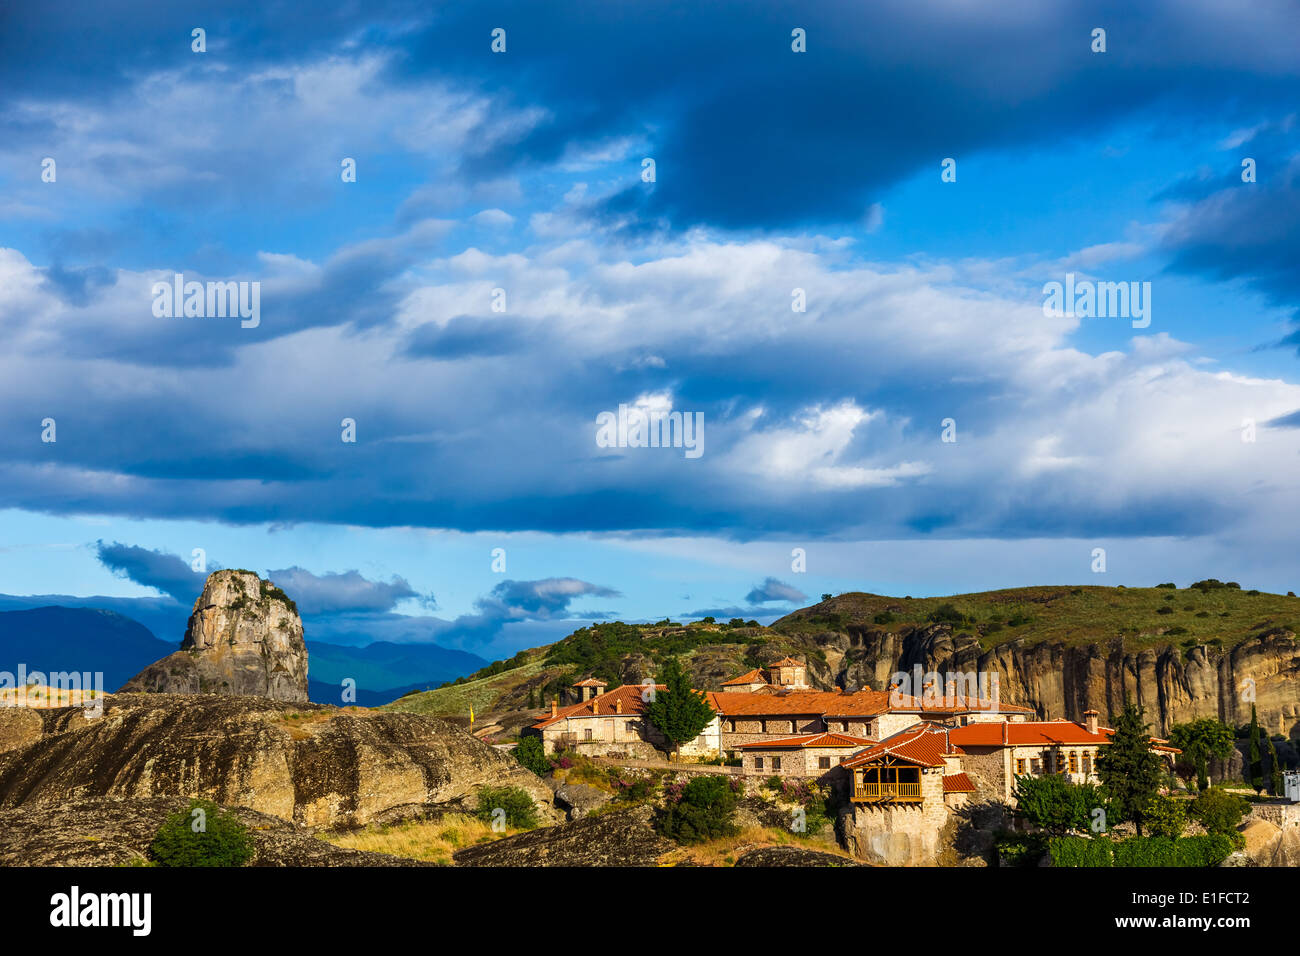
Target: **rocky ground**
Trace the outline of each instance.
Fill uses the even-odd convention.
[[[0,811],[0,866],[137,866],[148,861],[148,848],[168,815],[189,806],[188,799],[177,797],[126,799],[101,797],[68,801],[54,806],[34,805]],[[247,808],[234,808],[232,812],[245,824],[256,849],[251,866],[420,866],[421,862],[383,854],[341,849],[316,838],[312,830]]]

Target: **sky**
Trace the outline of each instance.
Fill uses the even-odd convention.
[[[114,606],[164,631],[219,566],[269,572],[302,606],[309,639],[432,641],[495,657],[562,636],[586,621],[738,616],[766,621],[846,589],[915,596],[1037,584],[1183,584],[1211,576],[1277,592],[1295,589],[1296,466],[1300,461],[1300,11],[1283,2],[975,3],[386,3],[322,11],[251,2],[185,9],[167,3],[0,5],[0,607],[60,600]],[[257,319],[159,310],[176,273],[193,283],[257,283]],[[599,425],[622,406],[702,421],[693,447],[644,447]],[[1119,283],[1142,292],[1146,316],[1044,308],[1049,283]]]

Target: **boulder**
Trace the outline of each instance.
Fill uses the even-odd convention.
[[[652,810],[643,806],[626,811],[589,816],[567,824],[527,832],[460,850],[452,858],[460,866],[498,866],[521,867],[560,866],[577,867],[620,867],[656,865],[660,857],[677,847],[675,843],[658,835],[651,826]]]
[[[740,867],[852,867],[864,865],[842,856],[797,846],[771,846],[748,851],[736,859],[735,866]]]
[[[563,783],[554,790],[556,804],[567,811],[569,820],[576,820],[609,802],[612,798],[611,794],[589,785],[576,783]]]
[[[121,692],[177,693],[208,693],[261,696],[292,702],[308,701],[308,657],[301,620],[294,602],[274,584],[249,571],[222,570],[210,574],[194,607],[179,651],[150,665],[122,686]]]

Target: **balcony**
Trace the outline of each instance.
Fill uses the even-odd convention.
[[[852,799],[855,802],[898,802],[919,803],[922,799],[920,782],[868,782],[856,782]]]

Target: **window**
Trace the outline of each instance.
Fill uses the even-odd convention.
[[[1083,773],[1092,773],[1092,752],[1086,752],[1083,756]]]
[[[1029,764],[1031,773],[1038,776],[1041,772],[1041,760],[1038,758],[1030,758]]]
[[[764,769],[764,757],[754,757],[754,766],[756,770],[760,770]]]
[[[1016,766],[1015,773],[1018,775],[1024,775],[1026,772],[1026,762],[1024,758],[1017,758],[1015,762]]]
[[[584,740],[589,741],[593,740],[593,730],[590,728],[586,728],[584,731]]]
[[[775,771],[781,771],[781,757],[772,757],[772,769]]]
[[[1078,771],[1079,756],[1077,752],[1071,752],[1069,755],[1069,769],[1070,773],[1077,773]]]
[[[831,758],[826,756],[818,757],[818,765],[819,769],[829,769],[831,764]]]

